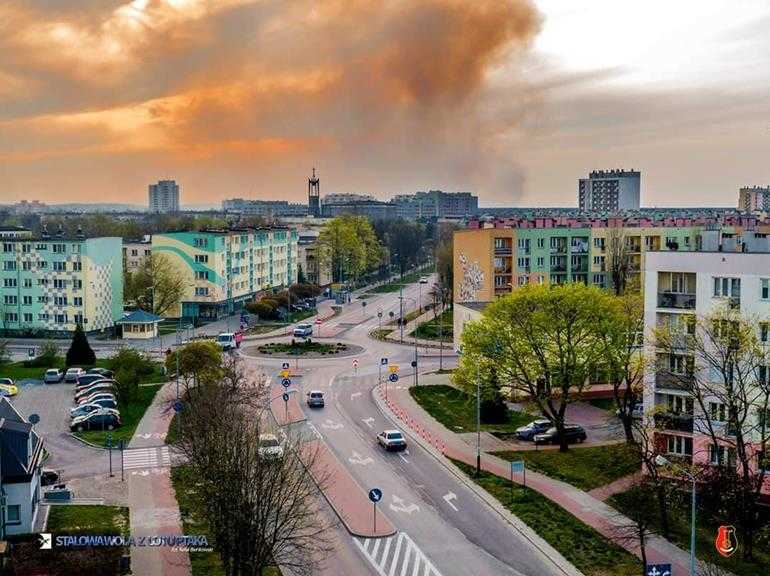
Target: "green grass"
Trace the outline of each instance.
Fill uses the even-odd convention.
[[[195,497],[195,487],[198,481],[191,468],[187,466],[172,467],[171,476],[172,482],[176,495],[176,499],[180,509],[184,533],[206,535],[210,546],[215,547],[208,524],[199,510],[199,505]],[[189,554],[193,576],[224,576],[225,572],[217,552],[196,552]],[[281,576],[280,570],[276,567],[270,567],[262,572],[263,576]]]
[[[411,334],[411,335],[421,339],[432,340],[445,342],[453,339],[453,310],[449,308],[436,318],[430,320],[419,325]],[[441,330],[439,330],[439,324],[441,324]],[[441,338],[438,337],[441,333]]]
[[[625,576],[641,573],[640,561],[636,557],[612,542],[565,510],[539,493],[483,471],[479,479],[473,478],[475,468],[458,461],[453,461],[461,470],[494,497],[511,512],[528,525],[540,536],[587,576]]]
[[[617,479],[639,471],[641,467],[641,461],[634,449],[626,444],[616,444],[612,445],[580,448],[572,447],[566,454],[555,450],[529,451],[512,451],[494,452],[495,455],[509,461],[524,460],[529,468],[587,491],[610,483]]]
[[[301,355],[309,353],[314,353],[324,355],[334,355],[347,350],[347,345],[339,342],[332,344],[322,343],[315,341],[304,341],[299,340],[286,343],[268,343],[257,347],[258,351],[263,354],[273,354],[277,353],[293,355]]]
[[[127,444],[133,435],[141,419],[149,406],[152,402],[161,385],[156,385],[152,386],[139,386],[136,397],[133,402],[119,405],[123,425],[111,432],[114,445],[120,440],[125,440]],[[96,445],[100,446],[104,446],[109,432],[105,431],[87,430],[89,431],[74,433],[80,438]]]
[[[418,282],[421,276],[426,275],[427,271],[425,266],[424,266],[414,271],[406,274],[397,280],[374,288],[366,292],[366,294],[378,294],[398,292],[402,285],[410,284]]]
[[[603,410],[610,411],[614,413],[616,409],[616,406],[614,398],[599,398],[595,399],[590,399],[586,401],[593,406],[599,408]]]
[[[738,551],[729,558],[724,558],[716,552],[714,542],[719,526],[724,523],[714,519],[701,503],[698,508],[696,534],[696,556],[701,560],[707,561],[737,576],[765,576],[770,573],[770,539],[766,538],[762,543],[758,537],[755,541],[754,552],[755,560],[751,562],[744,561],[741,557],[741,545],[740,538]],[[685,550],[689,550],[691,524],[690,515],[690,492],[679,494],[667,500],[667,506],[671,531],[669,540]],[[628,502],[634,502],[631,493],[639,488],[633,488],[627,492],[614,495],[607,502],[619,511],[630,514]],[[653,531],[660,534],[660,520],[657,505],[652,501],[653,519]],[[770,530],[770,511],[764,509],[763,514],[765,530]]]
[[[411,387],[409,391],[413,398],[434,418],[450,430],[458,433],[476,431],[476,412],[475,399],[469,397],[462,391],[447,385],[428,385],[430,386]],[[508,410],[508,422],[497,424],[486,424],[482,422],[480,429],[491,432],[513,432],[517,427],[525,425],[534,419],[530,414]]]
[[[129,511],[128,507],[92,505],[55,505],[50,507],[50,512],[47,524],[47,531],[54,533],[101,534],[108,535],[130,535]]]

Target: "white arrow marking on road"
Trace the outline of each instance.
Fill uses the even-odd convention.
[[[307,422],[308,427],[310,428],[313,433],[318,439],[322,439],[323,438],[321,434],[312,422]]]
[[[356,392],[351,394],[351,400],[355,398],[359,397],[363,394],[360,392]]]
[[[360,454],[354,451],[352,457],[348,459],[351,463],[360,465],[365,466],[369,464],[373,463],[373,459],[370,457],[363,458]]]
[[[404,512],[410,515],[414,512],[419,510],[419,506],[413,503],[406,505],[404,500],[395,494],[391,496],[393,501],[389,506],[392,511],[397,512]]]
[[[404,462],[408,464],[409,462],[409,461],[405,456],[403,453],[399,452],[399,456]]]
[[[143,470],[141,471],[135,471],[131,472],[132,475],[147,476],[151,473],[147,470]]]
[[[449,493],[443,496],[443,498],[445,501],[453,510],[458,511],[458,509],[451,501],[456,499],[457,495],[452,492],[449,492]]]
[[[373,428],[374,426],[373,424],[375,420],[376,419],[372,417],[362,419],[362,420],[369,428]]]
[[[335,430],[343,428],[343,424],[339,423],[337,423],[329,419],[327,419],[321,426],[326,429],[328,429]]]

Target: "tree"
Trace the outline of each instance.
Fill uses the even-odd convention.
[[[86,335],[81,325],[77,323],[73,336],[70,347],[67,352],[65,361],[67,367],[74,366],[91,366],[95,364],[96,360],[95,354],[91,348]]]
[[[155,367],[152,360],[136,350],[128,347],[123,347],[113,356],[108,361],[108,368],[114,372],[114,378],[117,382],[118,393],[120,401],[125,404],[130,402],[135,399],[140,383],[144,381],[153,374]]]
[[[603,351],[601,329],[603,317],[608,313],[608,296],[597,288],[575,283],[552,286],[526,286],[497,300],[486,307],[480,320],[467,324],[462,336],[463,353],[460,362],[461,374],[469,374],[475,370],[475,366],[490,362],[496,367],[500,379],[511,386],[513,391],[525,394],[534,401],[543,415],[553,422],[559,433],[561,452],[569,449],[564,433],[566,409],[569,404],[581,395],[594,367],[602,362]],[[468,378],[461,380],[467,386],[469,382]]]
[[[202,382],[215,381],[222,377],[224,362],[221,348],[214,342],[210,340],[202,340],[189,343],[167,355],[165,363],[168,374],[177,373],[177,354],[179,358],[178,367],[180,376],[191,388]]]
[[[629,248],[628,239],[625,234],[625,229],[621,227],[609,227],[607,234],[606,270],[610,273],[610,283],[612,289],[617,296],[625,293],[631,270],[631,256]]]
[[[633,411],[636,404],[641,400],[645,362],[642,350],[642,338],[644,331],[644,303],[641,294],[628,292],[608,299],[609,312],[603,319],[603,326],[601,333],[604,355],[599,369],[608,376],[613,388],[613,394],[618,416],[622,423],[627,443],[634,443],[633,424]]]
[[[382,249],[368,219],[362,216],[342,215],[326,223],[319,234],[318,241],[318,252],[321,265],[330,267],[332,273],[333,281],[340,282],[347,280],[357,281],[364,274],[376,269],[382,259]]]
[[[638,485],[620,495],[623,500],[625,515],[619,515],[611,530],[615,541],[624,547],[639,546],[641,564],[640,571],[642,576],[647,576],[646,568],[647,564],[647,543],[650,537],[655,534],[655,509],[648,504],[655,498],[655,490],[647,481],[643,481]]]
[[[743,558],[748,561],[753,558],[754,541],[759,528],[759,511],[761,490],[768,467],[766,463],[770,441],[770,359],[758,336],[760,332],[767,333],[769,324],[745,317],[729,303],[702,317],[692,317],[684,337],[669,324],[655,330],[654,344],[657,355],[656,376],[691,391],[692,398],[683,415],[691,422],[695,431],[709,438],[707,459],[711,465],[701,472],[704,481],[718,494],[723,517],[737,527],[741,536]]]
[[[124,278],[124,298],[126,302],[131,303],[142,309],[162,316],[178,305],[186,289],[186,281],[184,275],[172,262],[169,257],[163,254],[153,254],[144,260],[144,266],[136,272],[126,272]]]
[[[298,264],[297,269],[297,283],[302,284],[303,284],[307,283],[307,279],[305,275],[301,264]]]
[[[323,472],[317,459],[317,443],[304,441],[290,431],[282,445],[283,455],[279,457],[265,453],[260,446],[261,437],[270,431],[266,415],[270,400],[262,394],[264,379],[249,381],[245,376],[237,359],[227,359],[222,366],[211,366],[192,388],[185,390],[181,431],[175,446],[185,457],[197,481],[195,496],[210,530],[227,576],[258,576],[269,566],[278,565],[294,574],[310,575],[331,549],[330,528],[319,508],[319,490],[315,481],[324,482]]]
[[[441,289],[442,301],[445,305],[452,302],[452,297],[454,274],[453,233],[460,227],[455,224],[442,224],[438,230],[438,237],[435,256],[436,262],[436,268],[438,279],[438,285]]]

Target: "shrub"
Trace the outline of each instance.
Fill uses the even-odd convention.
[[[35,368],[43,367],[48,368],[58,365],[60,361],[58,344],[54,341],[48,340],[42,344],[36,357],[32,359],[24,361],[24,367]]]
[[[134,349],[128,348],[121,348],[114,356],[109,359],[108,364],[109,369],[113,371],[115,380],[118,382],[118,393],[120,400],[127,403],[136,397],[139,384],[147,380],[154,373],[154,363],[148,358]]]
[[[96,359],[95,354],[89,345],[87,337],[81,325],[78,324],[73,335],[72,343],[66,355],[66,366],[68,367],[77,365],[82,366],[90,366],[96,363]]]

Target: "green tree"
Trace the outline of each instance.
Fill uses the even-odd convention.
[[[186,287],[185,277],[179,269],[173,265],[169,257],[163,254],[153,254],[145,259],[143,267],[132,273],[126,273],[124,280],[124,300],[128,303],[161,316],[169,312],[178,305]]]
[[[133,348],[123,347],[116,354],[109,359],[108,364],[109,369],[113,371],[115,380],[118,382],[118,394],[121,401],[125,403],[131,402],[136,396],[140,384],[153,374],[154,370],[154,362]]]
[[[66,354],[66,366],[91,366],[95,364],[96,360],[95,354],[91,348],[86,335],[81,325],[77,324],[70,347]]]
[[[333,219],[323,226],[318,238],[319,260],[323,266],[327,266],[331,269],[334,282],[351,281],[355,282],[365,274],[376,269],[382,260],[383,252],[376,235],[368,219],[360,216],[343,215]]]
[[[223,358],[221,349],[216,343],[210,340],[203,340],[192,342],[167,355],[165,365],[169,374],[177,372],[177,353],[179,357],[179,375],[191,385],[206,381],[217,381],[221,376],[223,368]]]
[[[486,362],[494,365],[501,381],[510,385],[514,391],[530,397],[544,416],[552,421],[561,436],[560,451],[566,451],[568,447],[564,434],[567,406],[581,395],[595,366],[601,362],[603,351],[601,333],[602,319],[608,312],[608,295],[597,288],[576,283],[552,286],[526,286],[493,302],[484,310],[482,318],[467,325],[462,336],[463,353],[460,364],[463,374],[473,374],[476,365],[483,366]],[[459,382],[467,387],[474,380],[466,378]]]

